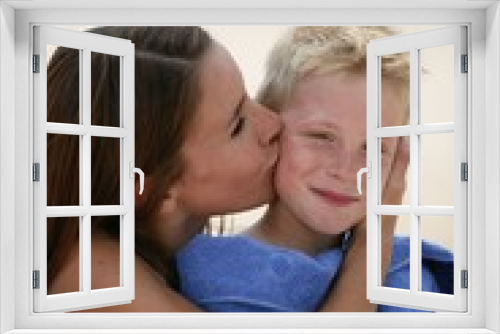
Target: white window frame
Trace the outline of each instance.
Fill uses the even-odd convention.
[[[135,178],[133,173],[135,152],[134,77],[135,53],[131,41],[102,35],[46,26],[34,26],[34,52],[39,58],[38,73],[33,73],[33,83],[34,161],[39,167],[39,180],[33,184],[34,216],[33,214],[34,248],[33,269],[39,272],[38,288],[34,290],[34,312],[64,312],[129,303],[134,299],[135,291],[135,241]],[[68,124],[47,122],[47,45],[54,45],[78,50],[80,79],[78,92],[80,124]],[[79,221],[79,265],[80,287],[78,292],[48,295],[47,276],[47,221],[48,217],[76,217]],[[49,134],[78,135],[80,143],[79,175],[80,183],[79,195],[80,203],[76,206],[47,206],[47,136]],[[91,290],[91,224],[93,216],[112,216],[120,216],[120,286],[111,288]],[[120,123],[118,127],[95,126],[91,124],[91,52],[96,52],[119,57],[120,109]],[[120,141],[120,162],[119,167],[120,203],[116,205],[91,205],[91,173],[96,171],[91,171],[91,137],[102,137],[115,138]]]
[[[0,81],[0,216],[0,271],[0,332],[13,333],[35,333],[44,328],[53,333],[93,333],[102,333],[105,328],[111,333],[154,333],[253,333],[492,333],[500,331],[500,303],[498,282],[500,277],[499,244],[499,231],[500,210],[496,207],[500,199],[500,175],[498,168],[500,153],[499,105],[498,92],[500,88],[500,11],[497,3],[489,4],[488,8],[480,6],[480,2],[452,1],[444,3],[447,9],[417,9],[430,5],[426,2],[410,2],[408,9],[400,9],[401,2],[388,0],[374,13],[375,2],[365,1],[358,10],[335,9],[335,3],[289,1],[285,3],[276,2],[274,10],[268,1],[256,1],[231,9],[202,9],[210,4],[200,3],[188,9],[181,3],[170,2],[171,9],[136,10],[141,4],[162,7],[158,2],[138,2],[128,10],[52,9],[40,10],[32,9],[42,1],[0,3],[0,67],[2,74]],[[433,25],[466,24],[469,29],[469,42],[470,68],[468,100],[470,113],[468,121],[470,162],[468,188],[472,198],[469,202],[469,234],[472,240],[468,245],[470,275],[468,293],[469,307],[467,313],[407,314],[374,314],[354,313],[254,315],[228,314],[53,314],[36,315],[32,311],[31,268],[31,239],[32,205],[28,195],[31,191],[32,121],[30,117],[32,110],[27,97],[31,95],[30,83],[32,28],[33,24],[64,25],[131,25],[236,24],[298,24],[353,25],[365,24],[396,25]],[[84,8],[85,4],[73,0],[70,5],[78,7]],[[227,8],[227,3],[212,1],[219,8]],[[90,2],[90,6],[103,6],[102,1]],[[142,324],[152,330],[136,329]],[[14,10],[11,6],[28,8]]]
[[[460,174],[461,163],[467,163],[467,134],[466,127],[467,103],[467,73],[462,73],[461,56],[467,54],[466,27],[457,25],[388,37],[370,41],[367,46],[367,161],[371,176],[367,181],[367,298],[376,303],[397,306],[408,306],[431,311],[448,311],[463,312],[467,310],[467,290],[461,287],[461,270],[467,270],[467,251],[463,246],[467,245],[467,182],[461,181]],[[425,292],[421,291],[422,255],[421,245],[420,220],[422,216],[444,216],[453,218],[454,262],[453,284],[455,292],[451,295]],[[453,105],[454,115],[453,122],[433,124],[420,124],[421,76],[421,50],[438,47],[451,44],[453,52],[449,60],[453,63]],[[421,134],[452,133],[454,146],[453,170],[454,206],[429,206],[420,204],[421,185]],[[410,219],[410,276],[409,289],[398,289],[382,286],[380,260],[381,239],[380,235],[382,219],[382,215],[407,215]],[[382,127],[381,93],[382,91],[381,60],[383,56],[405,53],[410,53],[410,116],[408,125],[388,127]],[[381,155],[380,138],[409,136],[410,140],[410,174],[409,205],[382,205],[381,200]]]

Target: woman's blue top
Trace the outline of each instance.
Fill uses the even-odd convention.
[[[206,311],[219,312],[312,312],[318,309],[330,289],[331,284],[340,268],[344,256],[343,245],[312,257],[299,251],[284,248],[259,241],[243,235],[217,237],[199,234],[188,243],[178,254],[176,259],[180,282],[180,292]],[[422,291],[453,294],[453,254],[443,247],[434,243],[422,241]],[[409,289],[410,279],[410,251],[408,236],[394,235],[391,264],[383,286],[405,289]],[[423,311],[385,305],[378,305],[378,312],[423,312]]]

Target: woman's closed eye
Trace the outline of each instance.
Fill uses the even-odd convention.
[[[246,121],[246,117],[242,115],[245,113],[243,112],[244,106],[247,101],[248,97],[244,94],[240,99],[237,105],[234,110],[232,118],[230,122],[232,129],[230,133],[231,138],[233,138],[237,136],[241,133],[245,126]]]
[[[245,126],[246,120],[247,119],[243,116],[239,116],[233,129],[231,132],[231,137],[233,138],[239,135],[243,130]]]

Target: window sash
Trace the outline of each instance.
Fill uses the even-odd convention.
[[[467,270],[467,183],[460,181],[460,163],[467,162],[466,112],[467,108],[467,76],[460,73],[460,60],[462,54],[467,54],[465,39],[467,28],[458,26],[441,28],[369,41],[367,48],[367,161],[372,167],[372,177],[367,179],[367,296],[372,302],[389,305],[428,310],[465,312],[467,308],[467,289],[462,289],[460,280],[461,270]],[[441,216],[454,216],[454,295],[446,295],[419,291],[421,267],[421,246],[418,216],[435,214]],[[448,123],[419,125],[418,115],[419,111],[421,72],[419,50],[445,45],[454,44],[454,123]],[[454,133],[454,207],[432,207],[419,205],[420,186],[420,134]],[[396,289],[382,286],[380,281],[381,273],[381,260],[380,256],[381,242],[381,214],[410,214],[410,290]],[[381,68],[380,57],[410,51],[410,126],[405,126],[381,128],[381,79],[380,74]],[[410,205],[394,206],[379,205],[380,183],[380,155],[379,138],[410,135]]]
[[[40,163],[40,181],[33,184],[34,202],[34,270],[40,270],[40,289],[33,289],[35,312],[64,312],[127,303],[134,299],[134,218],[135,214],[134,197],[134,178],[129,176],[129,163],[134,161],[134,47],[131,41],[88,33],[43,26],[35,26],[34,31],[34,53],[40,56],[40,73],[33,73],[34,91],[34,147],[33,154],[34,162]],[[80,84],[79,88],[81,125],[47,122],[47,45],[55,45],[80,50]],[[79,217],[80,243],[80,292],[47,295],[47,227],[46,221],[48,217]],[[65,206],[47,207],[47,133],[54,133],[68,135],[78,135],[80,139],[80,206]],[[91,125],[91,116],[90,57],[92,51],[119,56],[121,64],[120,78],[121,86],[121,128],[115,128]],[[120,215],[120,272],[120,286],[115,288],[91,290],[91,216],[113,215]],[[114,206],[91,206],[91,140],[92,136],[120,138],[120,187],[122,204]]]

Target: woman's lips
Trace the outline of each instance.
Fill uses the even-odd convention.
[[[359,200],[359,198],[352,196],[342,194],[332,191],[313,188],[312,190],[318,195],[321,197],[337,206],[347,206],[354,202]]]
[[[266,169],[273,169],[276,167],[279,158],[277,148],[272,154],[270,158],[266,167]]]
[[[273,180],[275,176],[276,168],[278,161],[279,158],[277,154],[273,154],[266,163],[262,165],[262,167],[261,171],[265,178]]]

